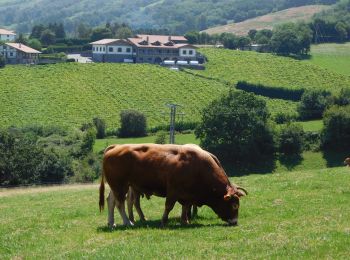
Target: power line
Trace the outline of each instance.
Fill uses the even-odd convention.
[[[169,135],[170,133],[170,138],[169,140],[170,144],[174,144],[175,142],[175,127],[176,113],[177,107],[180,107],[180,105],[172,103],[167,103],[169,104],[165,104],[170,108],[170,128]]]

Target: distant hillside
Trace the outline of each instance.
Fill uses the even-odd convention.
[[[109,22],[127,23],[136,28],[166,28],[173,32],[180,33],[184,33],[190,30],[203,30],[213,26],[226,24],[229,22],[239,22],[251,18],[292,7],[315,4],[334,4],[338,0],[234,0],[175,0],[82,0],[78,1],[74,0],[0,0],[0,27],[8,27],[24,32],[29,31],[33,25],[40,23],[46,24],[50,22],[63,22],[69,31],[74,31],[78,23],[85,23],[92,26],[97,26]]]
[[[255,29],[259,30],[264,29],[272,29],[276,25],[287,22],[306,21],[310,20],[314,15],[323,11],[327,10],[331,8],[330,6],[320,5],[310,5],[308,6],[303,6],[299,7],[291,8],[273,13],[266,15],[247,20],[239,23],[234,23],[216,27],[210,28],[204,31],[210,34],[224,33],[224,32],[237,34],[238,35],[247,35],[250,29]]]

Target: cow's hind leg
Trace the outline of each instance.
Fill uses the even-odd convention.
[[[140,205],[140,197],[141,197],[140,193],[134,191],[133,203],[134,203],[136,210],[137,211],[141,221],[146,221],[147,219],[145,217]]]
[[[110,192],[106,200],[107,200],[108,210],[108,226],[111,228],[115,227],[114,218],[114,209],[116,205],[116,203],[114,195],[112,191],[110,191]]]
[[[127,186],[124,188],[118,189],[118,191],[113,191],[116,199],[116,206],[120,214],[123,221],[123,225],[128,226],[132,226],[133,224],[129,219],[126,214],[125,209],[125,203],[126,195],[128,191],[128,186]]]
[[[133,208],[135,197],[134,199],[135,195],[132,188],[130,186],[128,191],[127,198],[127,202],[128,212],[129,218],[131,222],[135,223],[135,221],[133,212]]]
[[[162,219],[161,226],[163,227],[167,224],[168,220],[168,216],[170,212],[173,208],[176,202],[176,199],[170,198],[172,197],[167,197],[166,200],[165,204],[165,208]]]

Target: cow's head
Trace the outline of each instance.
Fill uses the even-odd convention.
[[[227,193],[220,199],[219,199],[213,207],[214,210],[222,220],[228,222],[229,225],[237,225],[238,223],[238,215],[240,203],[240,198],[248,194],[246,190],[243,188],[235,186],[231,187],[227,187]]]
[[[344,164],[348,166],[350,166],[350,156],[348,159],[347,157],[344,161]]]

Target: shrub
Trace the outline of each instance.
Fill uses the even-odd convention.
[[[322,132],[322,143],[324,148],[330,148],[336,150],[342,150],[349,149],[350,145],[350,105],[341,107],[337,106],[333,106],[325,112],[324,120],[324,128]]]
[[[93,151],[93,146],[95,142],[96,136],[96,132],[95,128],[89,128],[85,133],[85,134],[82,141],[81,149],[81,153],[82,155],[86,155]]]
[[[314,119],[318,119],[322,118],[322,116],[325,110],[329,104],[330,98],[330,93],[325,91],[313,89],[311,90],[306,90],[302,96],[301,101],[298,107],[298,110],[300,118],[306,120]]]
[[[278,124],[290,123],[291,122],[297,119],[297,115],[295,115],[288,113],[278,112],[280,113],[277,113],[274,117],[274,121]]]
[[[201,139],[201,146],[215,153],[219,154],[225,158],[235,162],[240,162],[257,163],[263,161],[255,159],[273,155],[274,151],[274,146],[273,131],[271,127],[268,123],[269,114],[264,100],[258,98],[253,94],[242,92],[235,92],[231,91],[228,95],[225,95],[219,99],[215,100],[204,109],[202,115],[202,120],[195,132],[196,136]]]
[[[336,105],[343,106],[350,105],[350,88],[345,88],[347,89],[341,89],[341,90],[338,96],[334,98],[334,102]]]
[[[5,59],[0,53],[0,69],[5,67],[6,64]]]
[[[93,120],[93,122],[97,131],[96,137],[99,139],[101,139],[105,137],[106,133],[105,134],[106,130],[106,125],[105,120],[101,119],[102,118],[95,117]]]
[[[286,155],[298,155],[302,152],[303,146],[303,138],[304,132],[302,126],[297,124],[288,124],[282,128],[279,137],[279,152]]]
[[[167,132],[163,131],[159,131],[156,136],[155,143],[158,144],[166,144]]]
[[[120,137],[137,137],[146,136],[146,117],[140,112],[132,110],[125,110],[120,113],[121,126],[119,133]]]

